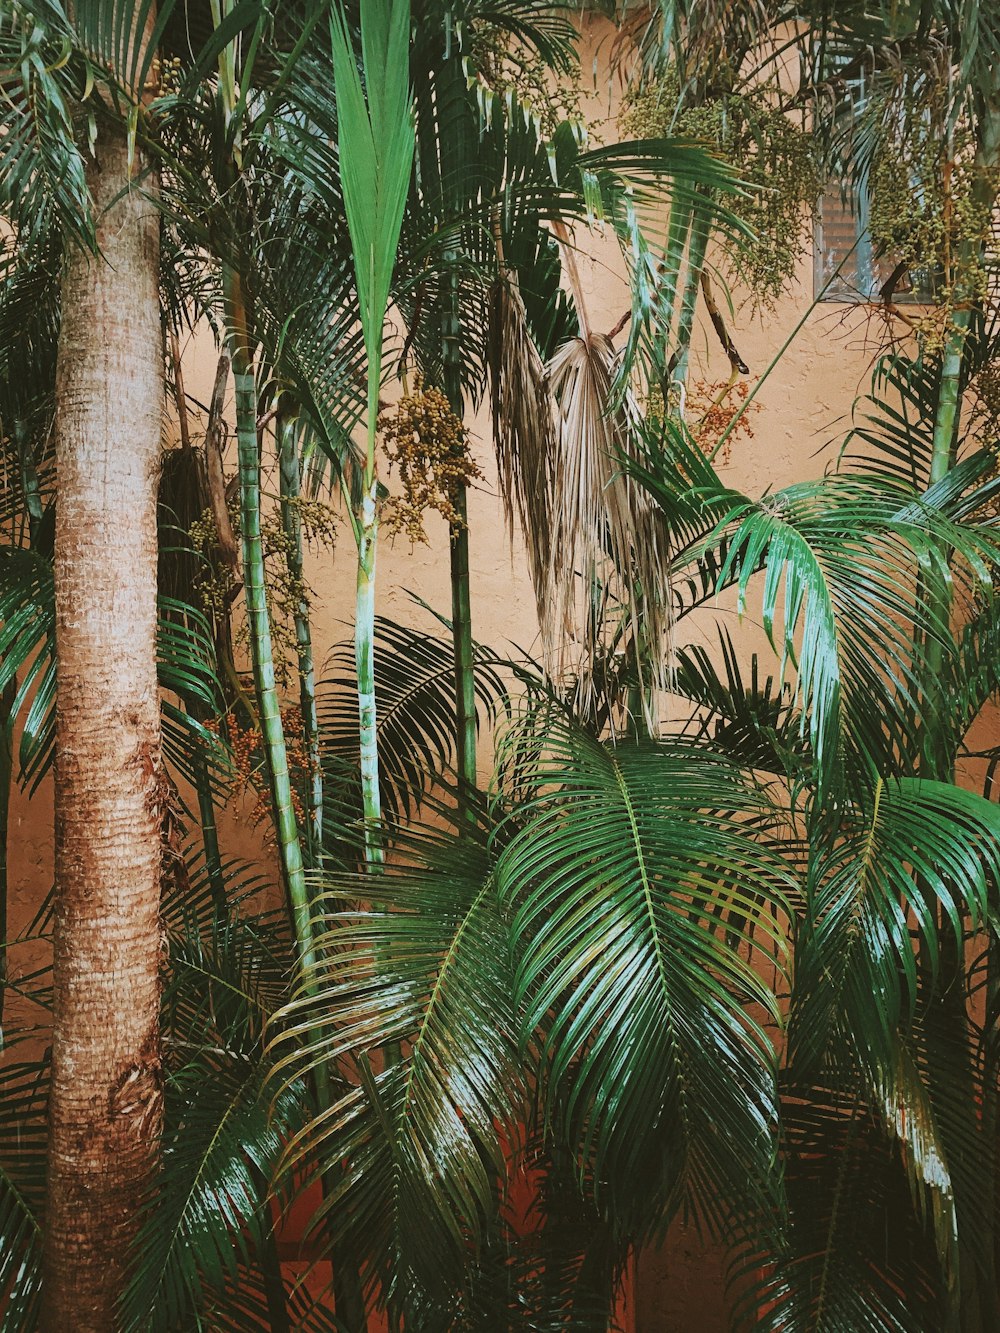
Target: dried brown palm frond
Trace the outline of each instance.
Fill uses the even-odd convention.
[[[544,364],[528,328],[527,314],[514,273],[498,282],[493,297],[491,352],[492,418],[501,492],[509,531],[514,531],[515,514],[525,535],[536,592],[539,586],[536,572],[548,567],[550,556],[550,476],[555,449],[553,417]]]
[[[603,611],[609,604],[622,607],[640,678],[642,702],[649,731],[657,732],[655,695],[667,685],[671,616],[668,534],[661,512],[621,465],[633,444],[639,408],[629,393],[613,407],[617,352],[608,336],[595,333],[567,342],[547,366],[554,426],[549,485],[550,513],[549,531],[550,557],[543,568],[533,569],[540,619],[554,674],[576,676],[579,703],[586,712],[593,693],[593,664],[607,647],[607,637],[621,628]]]
[[[639,666],[647,728],[656,732],[655,694],[667,684],[671,605],[668,582],[668,534],[658,509],[622,468],[622,458],[632,446],[638,410],[633,396],[614,394],[617,354],[609,337],[591,332],[579,290],[575,295],[584,335],[570,340],[544,365],[531,338],[515,275],[507,274],[497,293],[494,314],[493,420],[501,486],[509,525],[517,517],[524,536],[537,605],[546,666],[553,680],[576,680],[577,704],[587,715],[594,711],[594,666],[612,636],[631,649]],[[624,608],[625,625],[607,613],[610,606]]]

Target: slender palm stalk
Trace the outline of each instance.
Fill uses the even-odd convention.
[[[0,694],[0,1037],[3,1029],[4,998],[7,980],[8,886],[9,810],[13,771],[13,723],[11,709],[17,693],[16,681],[12,681]]]
[[[452,606],[452,628],[455,664],[457,767],[461,804],[469,813],[473,809],[468,797],[477,785],[476,710],[470,586],[467,485],[462,480],[456,485],[453,503],[458,519],[450,524],[450,563]],[[444,313],[442,335],[445,392],[451,409],[458,419],[462,418],[464,405],[461,384],[459,339],[461,330],[458,309],[457,282],[449,277],[448,307]]]
[[[981,245],[969,237],[960,243],[955,284],[958,302],[944,346],[933,426],[929,478],[932,485],[944,480],[956,464],[967,341],[977,304],[975,293],[983,258]],[[984,1275],[965,1231],[959,1237],[958,1271],[961,1277],[960,1297],[949,1307],[947,1333],[978,1333],[983,1318],[993,1320],[998,1314],[993,1250]],[[928,636],[925,647],[929,701],[922,759],[931,777],[954,781],[957,747],[941,724],[947,714],[937,694],[945,649],[940,640],[939,634]],[[956,939],[942,904],[938,942],[945,969],[946,984],[931,1000],[952,1034],[969,1034],[970,1025],[962,983],[963,965],[962,942]],[[979,129],[972,200],[988,214],[995,202],[995,169],[1000,158],[1000,110],[995,103],[1000,86],[1000,70],[994,70],[995,84],[985,102]],[[926,573],[926,595],[941,628],[949,623],[953,594],[943,570],[936,566]],[[953,1069],[944,1077],[963,1084],[967,1105],[971,1107],[977,1098],[973,1070],[963,1065],[958,1071]],[[989,1087],[983,1097],[985,1116],[995,1119],[997,1100],[996,1087]],[[987,954],[995,969],[996,940],[991,931],[987,940]],[[930,1078],[932,1089],[941,1075],[932,1067]]]
[[[964,239],[960,246],[955,287],[957,301],[943,353],[934,422],[930,474],[931,485],[942,480],[954,464],[962,393],[961,385],[966,342],[976,305],[974,295],[976,280],[982,265],[981,246],[971,239]],[[974,205],[988,212],[993,207],[995,192],[995,172],[1000,156],[1000,110],[995,103],[1000,90],[1000,70],[995,70],[996,83],[986,98],[980,127],[972,195]],[[933,644],[928,646],[932,658],[929,663],[930,679],[934,681],[940,660],[938,648]],[[950,596],[946,588],[938,591],[939,601]]]
[[[316,702],[316,685],[309,603],[305,596],[300,596],[293,608],[297,650],[300,705],[310,770],[307,830],[311,862],[315,863],[321,852],[323,825],[323,783]],[[294,421],[280,410],[276,422],[279,453],[281,520],[287,541],[286,559],[290,577],[294,585],[301,589],[303,572],[302,520],[297,504],[301,494],[301,463]]]
[[[410,100],[408,51],[410,20],[409,0],[371,0],[361,10],[361,41],[365,88],[362,84],[343,10],[338,6],[331,25],[338,112],[338,135],[344,202],[351,239],[367,362],[367,432],[359,502],[351,520],[358,549],[355,624],[355,647],[359,705],[360,751],[366,858],[372,866],[382,861],[374,658],[375,584],[378,531],[378,482],[376,472],[376,445],[383,352],[383,330],[413,157],[414,131]]]
[[[295,930],[301,964],[307,975],[316,964],[310,907],[289,772],[287,750],[276,685],[269,616],[266,595],[260,508],[260,463],[257,427],[257,400],[255,376],[241,278],[230,266],[225,274],[233,374],[235,384],[243,572],[256,699],[281,868]]]

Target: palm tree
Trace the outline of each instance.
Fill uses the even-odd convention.
[[[698,147],[659,139],[587,153],[560,129],[547,142],[515,95],[457,79],[476,20],[428,76],[416,56],[407,81],[398,12],[391,80],[380,80],[389,8],[362,11],[362,62],[338,9],[330,56],[306,52],[325,10],[269,21],[218,7],[203,63],[138,119],[136,148],[161,164],[170,316],[187,304],[218,319],[236,364],[244,574],[258,711],[272,721],[263,745],[295,917],[261,912],[244,871],[172,853],[163,906],[163,1165],[120,1224],[137,1231],[127,1282],[118,1259],[100,1289],[106,1327],[330,1328],[333,1315],[282,1283],[269,1203],[322,1176],[321,1228],[336,1257],[338,1317],[361,1329],[372,1301],[404,1327],[606,1330],[621,1266],[687,1206],[732,1249],[737,1317],[753,1328],[907,1330],[991,1327],[994,1215],[996,961],[989,921],[1000,864],[1000,823],[993,803],[953,783],[954,755],[996,686],[995,481],[990,454],[961,449],[967,428],[955,406],[995,355],[995,321],[975,242],[955,251],[955,317],[941,351],[885,358],[855,431],[869,457],[821,481],[754,498],[731,491],[691,436],[669,380],[683,380],[706,219],[735,250],[747,243],[747,208],[730,168]],[[406,322],[407,353],[458,412],[491,379],[510,508],[530,529],[539,595],[574,606],[583,569],[588,650],[568,680],[472,646],[458,555],[453,645],[364,616],[363,694],[376,702],[359,763],[357,645],[344,645],[316,695],[316,738],[325,767],[322,871],[308,876],[287,858],[302,837],[279,761],[286,745],[272,679],[266,577],[257,531],[268,405],[276,406],[286,515],[306,450],[333,468],[354,512],[371,497],[385,301],[391,293]],[[29,546],[2,563],[0,683],[31,722],[21,753],[30,777],[46,763],[53,613],[39,487],[19,471]],[[12,1131],[0,1133],[0,1293],[8,1326],[30,1327],[38,1302],[40,1118],[48,1067],[24,1060],[0,1086]],[[363,341],[354,278],[373,242],[341,167],[354,125],[370,141],[381,105],[404,139],[412,84],[418,156],[396,247],[384,238]],[[49,218],[88,241],[85,181],[64,108],[87,87],[78,56],[60,64],[35,27],[3,29],[57,130],[29,148]],[[650,673],[669,619],[679,635],[722,588],[759,609],[782,662],[775,679],[721,632],[719,651],[678,650],[671,727],[617,726],[620,711],[657,720]],[[634,274],[632,329],[621,359],[572,288],[572,228],[600,209],[623,236]],[[181,596],[160,625],[160,682],[185,683],[207,716],[223,709],[196,616]],[[927,35],[925,6],[911,34],[846,5],[802,31],[806,97],[822,87],[822,43],[858,41],[880,69],[885,43]],[[702,7],[662,6],[643,47],[645,77],[681,41],[701,110],[714,91],[698,84],[720,27]],[[154,1150],[141,1060],[110,1090],[137,1155],[115,1164],[143,1179]],[[988,67],[965,28],[952,52],[973,89],[958,118],[980,127],[979,189],[989,183]],[[469,789],[469,683],[497,736],[497,770],[485,797]],[[25,168],[14,152],[2,159],[21,259],[55,236],[15,190]],[[531,1170],[543,1220],[525,1236],[509,1224],[510,1179]],[[566,37],[529,4],[483,9],[485,23],[536,20],[535,50]],[[127,134],[110,116],[99,125],[100,158],[129,183]],[[740,5],[742,50],[750,54],[781,14]],[[592,446],[583,513],[570,507],[567,479],[580,443]],[[668,179],[676,205],[659,233],[645,204]],[[196,725],[164,734],[182,760],[209,735]],[[112,207],[142,217],[155,192],[131,188]],[[23,264],[0,299],[5,331],[13,327]],[[365,874],[366,840],[392,849],[379,875]],[[66,1283],[55,1274],[48,1324],[63,1326]],[[71,250],[76,283],[113,275]],[[432,8],[420,11],[419,52],[435,44]],[[159,848],[159,824],[145,810],[136,827]],[[61,435],[58,479],[78,480]],[[364,456],[349,439],[368,402]],[[664,406],[642,419],[649,382]],[[980,984],[988,997],[985,1023],[970,998]],[[10,388],[9,418],[28,419]]]
[[[45,17],[15,11],[4,22],[4,41],[23,58],[19,95],[8,101],[4,191],[29,237],[61,222],[67,240],[55,389],[56,461],[61,487],[55,534],[55,636],[61,662],[56,737],[57,820],[54,1007],[43,1319],[48,1327],[107,1328],[122,1283],[134,1226],[133,1198],[152,1166],[162,1105],[158,1032],[160,838],[164,799],[156,686],[156,493],[163,383],[158,291],[158,221],[144,159],[131,155],[124,122],[102,86],[91,102],[96,134],[90,159],[74,145],[69,108],[78,92],[79,61],[72,75],[53,76],[44,58],[53,41],[73,39],[63,11],[54,5]],[[107,43],[106,13],[94,14],[84,26],[101,82],[106,50],[138,102],[152,61],[146,12],[135,12],[117,50]],[[39,156],[25,156],[39,142],[23,126],[42,107],[37,133],[51,137]],[[28,160],[31,186],[17,199]]]
[[[9,676],[34,653],[40,628],[60,657],[55,737],[57,851],[54,909],[53,1031],[42,1321],[47,1328],[108,1328],[123,1285],[137,1223],[135,1200],[154,1168],[162,1109],[159,1021],[161,938],[159,909],[164,827],[170,812],[170,789],[162,770],[157,676],[156,507],[163,395],[156,176],[129,134],[128,120],[149,96],[158,23],[151,5],[86,7],[73,23],[60,5],[11,12],[3,18],[4,64],[9,73],[2,189],[22,262],[64,248],[53,401],[59,485],[53,583],[39,585],[41,621],[21,623]],[[25,684],[39,685],[28,730],[36,766],[47,762],[53,675],[48,653],[30,667]],[[86,98],[93,131],[88,149],[77,147],[73,109]],[[24,498],[36,523],[42,516],[38,491]],[[30,477],[31,456],[25,440],[23,477]],[[24,1307],[15,1299],[10,1317],[18,1319]],[[29,423],[14,418],[15,435]]]

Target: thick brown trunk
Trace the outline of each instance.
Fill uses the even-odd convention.
[[[42,1324],[46,1333],[111,1333],[141,1193],[154,1163],[162,1100],[158,1030],[160,836],[158,810],[161,779],[156,661],[156,494],[163,395],[163,363],[158,297],[158,221],[147,197],[152,181],[135,182],[123,131],[102,123],[90,172],[101,258],[71,247],[64,272],[57,388],[56,592],[58,667],[56,787],[56,879],[53,1070]]]

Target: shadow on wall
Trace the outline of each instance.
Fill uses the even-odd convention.
[[[699,1235],[695,1227],[678,1222],[673,1225],[661,1249],[647,1251],[639,1259],[636,1283],[636,1333],[728,1333],[729,1325],[722,1252]]]

